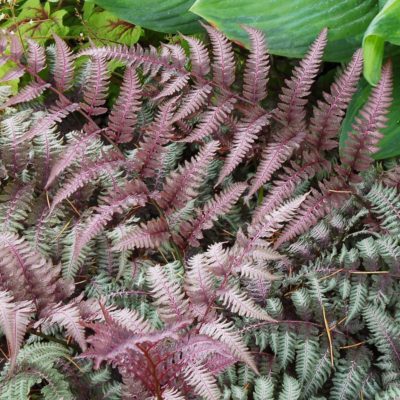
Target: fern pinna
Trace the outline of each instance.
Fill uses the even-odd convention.
[[[337,154],[338,132],[362,70],[362,55],[359,50],[312,110],[306,102],[319,71],[328,32],[323,30],[285,83],[275,108],[267,98],[269,71],[273,67],[262,32],[245,26],[252,46],[245,65],[237,66],[233,46],[222,33],[206,25],[213,54],[198,38],[182,36],[190,50],[189,56],[179,44],[163,44],[161,48],[89,47],[75,55],[59,36],[47,50],[31,40],[24,49],[16,35],[4,35],[0,41],[1,60],[15,66],[3,80],[23,76],[25,84],[15,95],[8,86],[0,86],[1,113],[0,278],[0,326],[4,339],[0,399],[259,399],[394,399],[400,396],[399,306],[396,300],[400,262],[400,171],[395,162],[375,166],[371,155],[376,151],[392,96],[392,62],[383,67],[381,79],[355,121],[344,152]],[[109,86],[117,80],[121,89],[115,98]]]

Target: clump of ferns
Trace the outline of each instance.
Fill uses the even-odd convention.
[[[362,54],[358,50],[307,119],[307,97],[318,74],[328,33],[323,30],[285,84],[276,108],[265,109],[270,61],[263,34],[248,27],[251,49],[244,68],[241,90],[232,89],[236,79],[233,46],[219,31],[205,25],[211,40],[212,60],[205,45],[193,37],[183,37],[191,48],[189,57],[178,44],[146,49],[139,46],[92,47],[75,55],[57,35],[47,58],[45,48],[30,40],[25,51],[15,34],[0,38],[1,60],[16,64],[3,80],[29,75],[30,81],[13,96],[2,86],[1,156],[2,190],[0,246],[0,325],[7,339],[10,359],[2,397],[14,399],[21,384],[28,396],[31,387],[41,383],[44,398],[53,398],[47,387],[57,387],[65,400],[77,395],[73,377],[61,378],[54,362],[42,367],[33,361],[28,372],[19,372],[18,353],[27,332],[40,338],[37,344],[26,344],[21,351],[30,351],[30,346],[44,346],[53,338],[67,346],[65,334],[81,348],[80,363],[90,358],[98,369],[104,362],[117,369],[122,379],[122,398],[179,399],[198,396],[208,399],[245,395],[232,379],[234,365],[240,363],[240,382],[255,388],[253,398],[263,398],[274,391],[273,371],[283,374],[279,399],[296,399],[318,394],[335,367],[331,398],[349,398],[366,386],[369,394],[388,389],[395,362],[388,356],[391,340],[398,332],[385,310],[377,309],[364,294],[360,303],[357,297],[365,278],[351,282],[360,264],[369,272],[379,269],[380,264],[370,264],[371,249],[378,249],[391,274],[397,273],[393,255],[397,255],[399,230],[398,166],[378,177],[368,190],[362,190],[362,175],[370,171],[391,100],[392,77],[390,60],[383,68],[381,79],[355,121],[344,152],[334,164],[326,159],[336,153],[338,132],[362,70]],[[357,338],[342,339],[337,316],[350,307],[350,318],[362,316],[372,336],[371,342],[386,356],[382,369],[389,375],[383,382],[373,375],[371,388],[363,381],[370,368],[371,353],[364,345],[358,354],[353,348],[344,358],[339,354]],[[117,62],[124,70],[120,92],[110,110],[107,104],[110,80],[109,61]],[[342,208],[347,216],[356,209],[363,227],[359,243],[354,226],[334,210]],[[253,157],[252,147],[265,143],[255,174],[250,174],[246,162]],[[340,239],[353,234],[360,253],[347,249]],[[231,388],[219,386],[215,376],[230,372]],[[317,251],[318,243],[330,244],[336,239],[332,253]],[[269,183],[267,194],[258,205],[253,198]],[[387,329],[388,342],[379,337],[378,319]],[[334,290],[338,278],[344,276],[337,293],[330,299],[323,294]],[[370,289],[384,299],[381,279]],[[76,73],[75,59],[86,56],[86,65]],[[324,179],[304,191],[305,183],[317,181],[324,174]],[[53,104],[39,102],[50,92]],[[295,362],[296,379],[287,370]],[[357,378],[346,386],[348,374]],[[68,126],[75,126],[75,131],[63,133]],[[375,244],[373,231],[382,236]],[[242,176],[247,180],[237,182],[234,176]],[[265,377],[254,379],[261,369]],[[42,78],[49,70],[51,80]]]

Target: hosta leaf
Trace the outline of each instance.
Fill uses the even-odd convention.
[[[380,150],[372,156],[377,160],[379,160],[394,157],[400,155],[400,122],[399,118],[400,100],[400,57],[396,57],[393,61],[394,84],[393,97],[393,101],[388,116],[387,127],[381,131],[384,135],[384,136],[380,143]],[[362,80],[360,87],[349,106],[346,116],[343,122],[340,138],[340,150],[343,151],[345,145],[355,117],[367,100],[372,88],[365,80]]]
[[[101,44],[104,40],[108,41],[117,42],[122,44],[131,45],[135,43],[139,40],[142,30],[140,26],[136,26],[120,19],[110,12],[108,11],[102,11],[100,12],[93,12],[86,20],[88,35],[92,37],[91,32],[96,32],[96,37],[93,38],[95,42],[99,41]],[[80,25],[79,29],[83,29]]]
[[[167,33],[172,32],[193,33],[201,30],[200,26],[197,21],[198,16],[188,11],[194,0],[136,0],[95,0],[95,3],[114,14],[118,17],[137,25],[153,30]]]
[[[253,27],[262,30],[266,35],[268,46],[270,53],[291,57],[302,57],[310,44],[323,28],[329,27],[328,45],[325,52],[325,59],[332,61],[341,61],[349,59],[356,48],[360,47],[363,34],[374,17],[378,12],[378,0],[234,0],[197,0],[191,8],[190,11],[204,18],[211,24],[224,32],[229,38],[242,43],[249,44],[245,31],[241,28],[241,24]]]
[[[372,21],[367,30],[364,36],[363,42],[364,60],[364,75],[368,82],[374,85],[379,81],[384,49],[384,43],[389,42],[396,45],[400,45],[400,0],[388,0],[376,17]]]

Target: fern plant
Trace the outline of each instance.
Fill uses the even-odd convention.
[[[355,122],[344,153],[337,154],[337,135],[363,66],[359,50],[312,110],[306,102],[319,71],[328,31],[323,30],[283,86],[276,108],[267,98],[268,73],[271,66],[263,34],[247,27],[252,46],[241,77],[237,77],[234,47],[217,29],[206,26],[211,42],[212,62],[207,46],[194,37],[183,37],[190,49],[189,55],[177,44],[152,48],[115,46],[88,48],[75,55],[57,35],[49,51],[30,40],[25,51],[16,35],[6,35],[0,39],[1,60],[15,64],[10,76],[25,76],[26,86],[13,96],[6,86],[0,87],[1,110],[0,301],[0,327],[4,336],[1,399],[53,398],[102,399],[178,399],[189,398],[218,399],[355,399],[360,393],[365,399],[395,398],[399,387],[398,310],[396,295],[400,261],[400,222],[399,169],[373,165],[372,153],[376,152],[390,103],[392,86],[391,61],[383,67],[382,77]],[[120,93],[114,101],[108,96],[110,80],[120,79]],[[109,61],[117,65],[117,74],[108,68]]]

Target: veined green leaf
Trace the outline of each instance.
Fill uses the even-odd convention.
[[[374,85],[378,83],[381,69],[385,42],[389,42],[396,45],[400,45],[400,0],[388,0],[381,10],[372,21],[365,33],[363,41],[364,63],[364,75],[370,84]]]
[[[201,30],[198,20],[198,16],[188,11],[195,0],[101,0],[96,0],[94,2],[106,10],[111,12],[121,19],[152,30],[169,33],[179,32],[186,33],[193,33]]]
[[[325,54],[325,59],[332,61],[343,61],[349,59],[356,48],[360,47],[363,35],[369,24],[379,11],[378,0],[234,0],[197,0],[189,10],[202,17],[222,31],[230,38],[241,43],[248,44],[248,39],[245,32],[240,25],[248,25],[262,30],[266,35],[270,53],[291,57],[302,57],[310,44],[325,26],[329,29],[328,45]]]

